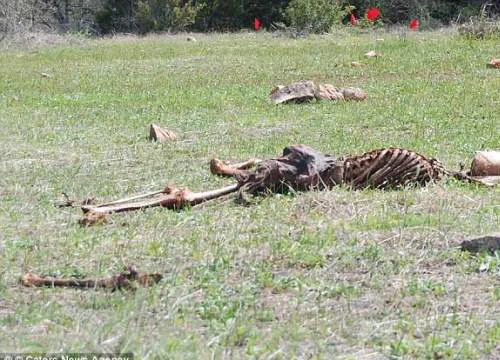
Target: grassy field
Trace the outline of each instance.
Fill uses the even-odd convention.
[[[485,253],[475,257],[456,248],[463,239],[500,230],[500,191],[447,180],[424,188],[401,191],[351,191],[345,188],[266,198],[249,207],[236,204],[230,197],[180,212],[155,209],[111,216],[110,224],[89,228],[79,227],[80,209],[55,207],[63,192],[79,200],[93,196],[102,201],[154,190],[170,183],[196,190],[212,189],[232,182],[209,175],[208,162],[213,156],[234,160],[275,157],[288,144],[303,143],[330,154],[359,154],[377,147],[402,146],[441,160],[449,169],[458,169],[460,161],[468,165],[476,149],[500,149],[500,71],[484,66],[494,56],[500,56],[500,41],[473,41],[438,32],[410,34],[405,41],[396,34],[381,33],[358,35],[342,33],[304,39],[290,39],[269,34],[195,35],[197,42],[186,41],[186,36],[129,37],[85,41],[79,45],[7,50],[0,52],[0,351],[134,352],[137,358],[323,358],[358,359],[400,358],[500,358],[500,258]],[[147,272],[162,272],[166,278],[158,285],[135,292],[22,288],[17,279],[24,273],[80,277],[111,275],[130,263]],[[273,86],[304,79],[363,88],[370,97],[363,103],[314,102],[309,104],[274,106],[266,98]],[[156,123],[177,132],[179,140],[161,146],[147,141],[147,124]],[[381,58],[365,59],[362,55],[371,49],[383,53]],[[350,67],[352,60],[367,66]]]

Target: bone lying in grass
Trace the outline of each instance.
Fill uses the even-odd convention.
[[[150,141],[153,141],[163,143],[167,142],[174,141],[177,139],[177,135],[172,131],[165,129],[162,128],[157,125],[153,124],[150,124],[149,129],[149,133],[150,131],[149,137]]]
[[[49,277],[44,277],[29,273],[21,277],[20,281],[22,285],[29,287],[66,287],[86,289],[92,289],[103,288],[112,290],[125,289],[134,289],[138,286],[147,287],[159,282],[162,278],[161,274],[155,273],[151,274],[139,273],[134,267],[128,266],[124,271],[116,275],[110,277],[93,279],[69,279]]]
[[[269,98],[276,104],[291,102],[305,102],[313,99],[324,100],[352,100],[361,101],[367,99],[367,94],[362,90],[358,88],[342,88],[336,87],[330,84],[323,84],[317,85],[311,81],[300,81],[286,86],[280,85],[274,88],[269,95]]]
[[[170,186],[168,186],[162,190],[125,198],[98,205],[85,205],[81,207],[86,216],[79,220],[80,225],[85,227],[107,222],[106,214],[143,209],[147,208],[160,206],[172,209],[181,209],[187,206],[194,206],[199,204],[237,191],[240,184],[233,184],[222,188],[214,190],[202,192],[192,192],[186,189],[180,189]],[[219,175],[231,176],[235,176],[237,172],[242,171],[258,164],[261,160],[253,159],[237,164],[229,165],[217,159],[213,159],[210,164],[212,173]]]
[[[82,206],[82,211],[88,216],[95,216],[95,214],[105,214],[142,209],[159,206],[171,209],[180,209],[189,206],[193,206],[212,199],[234,192],[238,189],[238,184],[233,184],[222,188],[204,192],[192,192],[186,189],[179,189],[168,185],[162,192],[155,192],[123,199],[109,203],[95,206]]]

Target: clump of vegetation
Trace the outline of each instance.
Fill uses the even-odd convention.
[[[467,32],[477,24],[480,28],[478,37],[489,36],[491,26],[480,20],[482,10],[487,9],[489,17],[500,16],[500,5],[498,1],[472,0],[380,0],[376,1],[354,0],[276,0],[271,2],[259,0],[55,0],[0,0],[0,40],[5,34],[41,32],[77,33],[87,35],[96,35],[108,33],[142,33],[162,31],[232,31],[251,28],[253,20],[257,17],[265,29],[281,28],[280,23],[297,33],[321,33],[330,31],[337,24],[349,22],[349,14],[359,21],[356,26],[361,27],[370,27],[383,24],[406,24],[412,19],[417,18],[426,29],[466,21],[473,16],[473,25],[466,25],[463,31]],[[365,21],[366,10],[372,6],[380,10],[380,17],[375,21]]]
[[[493,20],[487,20],[479,18],[474,18],[469,22],[460,26],[459,29],[459,34],[466,37],[470,38],[481,39],[489,39],[500,38],[500,22]]]
[[[464,24],[459,27],[459,34],[468,38],[479,39],[493,39],[500,38],[500,20],[492,18],[480,16],[474,16],[476,17],[471,17],[469,22]]]
[[[289,4],[285,11],[285,18],[290,26],[301,32],[312,33],[323,33],[327,32],[335,25],[340,25],[343,17],[347,16],[348,12],[341,4],[327,0],[319,0],[315,1],[303,0],[292,0]]]
[[[199,10],[203,8],[204,4],[193,4],[189,2],[182,2],[179,0],[139,0],[135,9],[135,15],[140,32],[144,33],[152,31],[158,31],[173,30],[180,31],[185,29],[195,23],[195,20]]]
[[[116,32],[133,32],[144,33],[158,31],[181,31],[194,24],[197,15],[199,11],[205,5],[188,2],[183,2],[179,0],[140,0],[131,2],[119,0],[108,0],[103,9],[97,12],[95,18],[97,25],[103,33]]]

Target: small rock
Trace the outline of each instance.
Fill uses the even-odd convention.
[[[316,94],[316,98],[320,99],[329,100],[344,100],[344,96],[342,92],[342,89],[332,86],[334,85],[328,84],[323,84],[319,85],[318,90]]]
[[[196,38],[192,37],[193,36],[188,36],[186,40],[189,41],[196,42],[197,41]]]

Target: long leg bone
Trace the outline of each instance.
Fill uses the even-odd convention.
[[[172,209],[180,209],[187,206],[193,206],[209,200],[214,199],[229,194],[238,190],[239,184],[233,184],[222,188],[210,191],[202,192],[192,192],[188,190],[174,188],[169,186],[160,193],[150,193],[154,195],[159,195],[148,199],[130,202],[130,199],[135,200],[145,196],[138,196],[115,201],[111,203],[95,206],[82,206],[82,212],[90,214],[106,214],[147,208],[152,207],[161,206]],[[150,194],[146,194],[148,197]]]
[[[67,287],[87,289],[90,288],[104,288],[113,290],[122,289],[134,289],[136,284],[146,287],[158,282],[162,279],[162,275],[157,273],[151,274],[140,273],[131,266],[125,268],[125,271],[107,278],[91,279],[65,279],[49,277],[43,277],[30,273],[24,275],[20,280],[21,284],[28,287]]]
[[[134,196],[113,201],[106,203],[101,204],[99,205],[100,207],[112,205],[116,205],[117,204],[130,202],[136,200],[147,198],[156,195],[158,195],[166,192],[166,188],[161,190],[147,193]]]
[[[160,191],[156,191],[140,195],[129,197],[98,205],[83,205],[81,208],[85,215],[80,221],[81,226],[90,226],[100,222],[106,222],[105,214],[142,209],[159,206],[171,209],[180,209],[187,206],[192,206],[229,194],[235,192],[239,189],[240,184],[233,184],[219,189],[203,192],[192,192],[186,189],[180,189],[170,186]],[[212,173],[223,176],[233,176],[260,163],[259,159],[253,159],[240,163],[228,165],[217,159],[213,159],[210,164]]]

